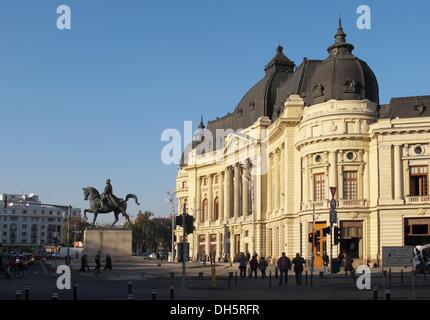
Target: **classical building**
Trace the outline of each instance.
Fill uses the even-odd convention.
[[[56,240],[58,244],[64,243],[66,230],[65,226],[65,218],[67,218],[67,212],[55,206],[42,204],[37,195],[33,194],[0,194],[0,243],[3,247],[20,249],[21,248],[31,248],[36,249],[44,246],[54,244]],[[71,219],[79,219],[81,215],[81,210],[77,208],[72,208],[71,215]]]
[[[200,130],[212,133],[217,139],[202,152],[198,147],[208,141],[199,137],[186,152],[177,176],[176,190],[180,213],[185,202],[187,211],[195,217],[195,231],[187,237],[190,244],[190,253],[193,259],[204,254],[214,253],[218,257],[226,253],[235,258],[240,251],[275,258],[285,251],[290,257],[299,252],[308,258],[313,246],[308,240],[312,230],[320,230],[320,236],[314,247],[315,266],[321,266],[323,252],[330,252],[330,238],[321,231],[329,225],[330,187],[336,187],[337,220],[335,225],[341,228],[342,237],[339,245],[333,246],[333,258],[343,249],[360,261],[372,263],[381,260],[382,246],[398,246],[430,243],[430,200],[428,179],[430,160],[430,96],[392,98],[388,104],[380,104],[377,79],[369,66],[353,54],[354,45],[347,43],[340,21],[334,44],[328,48],[328,57],[324,60],[305,59],[298,67],[283,54],[283,48],[279,46],[274,57],[265,67],[265,76],[247,92],[233,112],[208,123],[207,128],[201,123]],[[216,131],[232,129],[233,133],[218,137]],[[181,229],[177,228],[177,239],[181,240]],[[259,169],[250,174],[253,167]]]

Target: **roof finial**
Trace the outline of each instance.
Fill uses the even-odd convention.
[[[335,39],[335,43],[328,48],[328,50],[330,54],[334,53],[336,54],[340,52],[345,52],[345,50],[332,50],[337,48],[341,49],[342,48],[346,48],[346,52],[347,52],[351,53],[354,48],[354,46],[348,43],[346,43],[346,35],[343,30],[342,22],[341,17],[339,12],[338,24],[338,28],[336,33],[334,37]]]
[[[205,126],[203,120],[203,115],[201,115],[201,118],[200,123],[198,127],[200,129],[205,129]]]

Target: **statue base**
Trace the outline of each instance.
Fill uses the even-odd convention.
[[[132,257],[132,230],[117,230],[113,229],[107,230],[99,230],[95,229],[93,230],[89,229],[84,231],[84,241],[83,245],[84,251],[89,257],[93,257],[100,251],[101,255],[105,257],[108,253],[112,257],[121,258]]]

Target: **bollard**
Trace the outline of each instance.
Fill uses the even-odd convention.
[[[310,285],[312,289],[313,286],[313,272],[311,272],[310,277]]]
[[[278,277],[278,267],[275,267],[275,279],[279,278]]]
[[[157,300],[157,291],[154,287],[152,290],[152,299],[153,301]]]
[[[352,270],[351,272],[351,276],[354,286],[356,283],[356,281],[355,270]]]
[[[375,287],[373,289],[373,298],[374,300],[378,300],[378,289],[379,288]]]
[[[270,270],[269,275],[269,287],[271,287],[272,281],[272,275]]]
[[[392,279],[392,271],[390,267],[389,269],[389,279],[390,283]]]
[[[52,300],[58,300],[58,294],[55,290],[53,293],[52,291]]]
[[[201,279],[203,278],[203,272],[199,272],[198,274],[198,278]]]
[[[403,269],[401,269],[401,274],[400,272],[401,280],[401,284],[405,283],[404,282],[403,271]]]
[[[238,277],[237,276],[237,272],[235,272],[235,286],[237,286]]]
[[[228,288],[231,288],[231,279],[233,276],[233,272],[229,272],[228,279]]]
[[[75,282],[73,285],[73,300],[76,300],[74,301],[78,300],[77,291],[77,285]]]
[[[21,291],[22,290],[18,289],[16,291],[16,300],[20,300],[21,296]]]
[[[175,275],[175,273],[173,272],[170,273],[170,278],[173,279]]]
[[[25,300],[29,300],[29,294],[30,288],[29,284],[26,284],[25,287]]]
[[[128,294],[132,294],[133,293],[132,286],[132,281],[128,281]]]
[[[133,293],[129,293],[128,296],[128,300],[131,300],[129,301],[134,300],[134,294]]]
[[[305,274],[305,283],[307,286],[308,282],[308,272],[306,269]]]
[[[171,283],[169,288],[170,294],[170,300],[174,300],[174,285],[172,284]]]
[[[390,300],[391,296],[390,288],[387,288],[386,291],[386,300]]]

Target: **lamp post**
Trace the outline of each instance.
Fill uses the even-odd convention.
[[[175,220],[175,199],[174,192],[171,192],[167,191],[168,199],[165,200],[169,202],[170,202],[171,206],[171,249],[171,262],[174,262],[175,252],[174,240]]]

